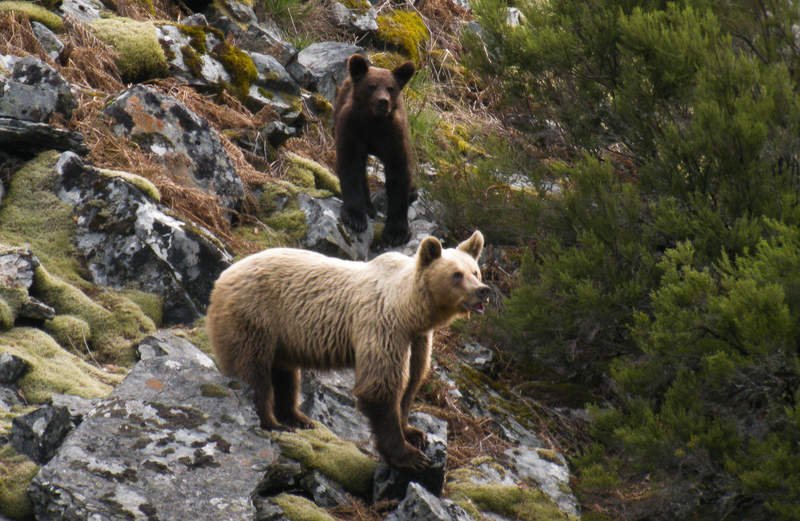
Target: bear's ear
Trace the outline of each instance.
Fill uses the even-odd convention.
[[[432,262],[441,257],[442,251],[441,243],[434,237],[426,237],[421,243],[418,248],[417,253],[419,267],[425,267],[431,264]]]
[[[399,89],[402,89],[408,82],[411,78],[415,72],[415,66],[413,62],[409,61],[395,68],[392,72]]]
[[[358,54],[352,54],[348,60],[348,71],[354,82],[357,82],[365,76],[369,67],[369,64],[365,58]]]
[[[470,255],[477,260],[481,254],[484,244],[484,237],[480,231],[476,230],[469,239],[465,240],[457,246],[457,249]]]

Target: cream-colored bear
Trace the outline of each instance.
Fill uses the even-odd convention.
[[[485,241],[479,231],[453,249],[443,249],[437,238],[429,237],[422,241],[414,257],[388,252],[367,263],[334,259],[311,251],[282,248],[266,250],[236,262],[221,274],[212,292],[207,322],[210,338],[223,373],[242,379],[254,388],[256,409],[264,429],[310,426],[310,420],[296,409],[301,368],[328,369],[355,367],[355,394],[359,408],[369,419],[379,453],[391,466],[420,469],[429,462],[419,449],[425,446],[424,433],[408,425],[410,405],[429,369],[433,330],[470,311],[482,312],[490,289],[483,283],[477,262]]]

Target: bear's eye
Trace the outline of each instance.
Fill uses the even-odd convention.
[[[474,271],[473,274],[476,278],[479,278],[479,273],[478,271]]]
[[[462,272],[458,271],[457,271],[452,274],[452,278],[455,280],[459,280],[463,279],[464,275]]]
[[[369,84],[368,87],[370,91],[373,91],[377,89],[377,85],[373,84]]]

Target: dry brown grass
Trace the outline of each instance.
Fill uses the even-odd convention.
[[[367,505],[361,500],[349,497],[350,503],[346,505],[340,505],[329,510],[329,513],[338,519],[349,521],[379,521],[385,518],[387,513],[395,509],[398,503],[396,500],[386,500],[380,501],[372,505]]]

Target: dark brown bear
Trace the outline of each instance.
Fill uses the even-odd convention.
[[[351,56],[348,62],[349,77],[341,85],[335,104],[336,171],[340,181],[343,200],[341,218],[345,225],[357,232],[365,231],[367,224],[367,215],[374,218],[376,213],[370,199],[366,176],[366,162],[368,154],[372,154],[382,161],[385,171],[388,206],[386,225],[383,234],[383,241],[391,246],[407,242],[409,236],[407,214],[412,195],[411,174],[411,149],[407,113],[400,94],[401,90],[413,76],[416,67],[410,61],[392,70],[370,66],[365,58],[357,54]]]

